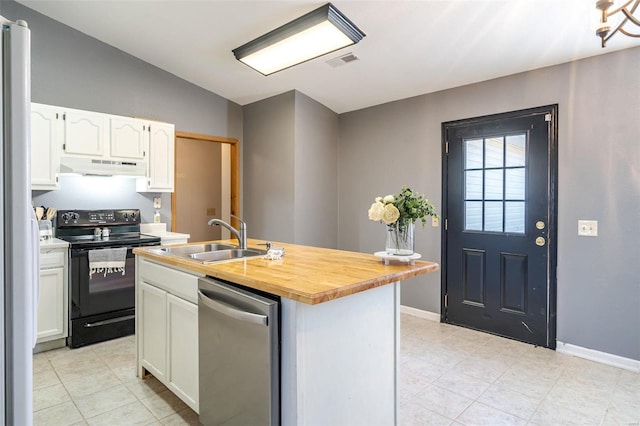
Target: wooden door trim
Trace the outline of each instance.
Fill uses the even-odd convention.
[[[448,139],[447,134],[448,130],[460,126],[464,126],[483,122],[535,115],[546,112],[551,115],[549,123],[548,169],[549,177],[548,191],[549,199],[549,221],[548,242],[549,248],[547,294],[548,308],[547,348],[556,349],[557,327],[557,244],[558,204],[558,114],[559,110],[558,103],[544,106],[477,117],[446,122],[441,123],[442,161],[442,211],[443,225],[446,224],[448,203]],[[441,308],[440,321],[445,322],[446,315],[447,273],[447,232],[445,226],[441,226]]]
[[[177,138],[206,141],[208,142],[228,144],[230,145],[230,208],[230,214],[240,217],[239,206],[239,140],[234,138],[230,138],[200,134],[180,131],[176,131],[174,141],[174,150],[177,148]],[[171,214],[172,212],[171,227],[172,231],[176,231],[176,197],[172,194],[171,201]],[[177,170],[175,170],[178,162],[174,161],[174,189],[176,188]],[[236,219],[231,217],[231,225],[235,227],[239,226]]]

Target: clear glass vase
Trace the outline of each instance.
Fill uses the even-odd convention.
[[[400,220],[392,224],[387,225],[386,253],[390,255],[408,256],[414,254],[414,240],[415,224],[411,221],[400,221]]]

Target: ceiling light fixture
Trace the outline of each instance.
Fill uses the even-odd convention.
[[[366,35],[334,6],[329,3],[231,51],[237,59],[264,75],[268,75],[357,43]]]
[[[596,35],[602,38],[602,48],[606,47],[606,42],[615,34],[619,32],[630,37],[640,37],[640,24],[640,20],[634,16],[636,10],[640,5],[640,0],[618,0],[615,7],[616,0],[596,0],[596,8],[600,14],[600,19],[599,24],[596,30]],[[624,28],[625,24],[628,27],[633,23],[637,28],[632,32]],[[619,18],[619,23],[612,22]]]

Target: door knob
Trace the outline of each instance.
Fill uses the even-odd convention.
[[[546,241],[544,237],[537,237],[535,241],[536,245],[539,246],[543,246],[545,245]]]

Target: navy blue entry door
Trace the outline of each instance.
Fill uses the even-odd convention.
[[[555,142],[556,138],[557,107],[552,106],[443,124],[443,136],[445,140],[444,183],[446,228],[444,232],[443,255],[443,321],[468,327],[546,347],[555,348],[555,208],[557,161]]]

